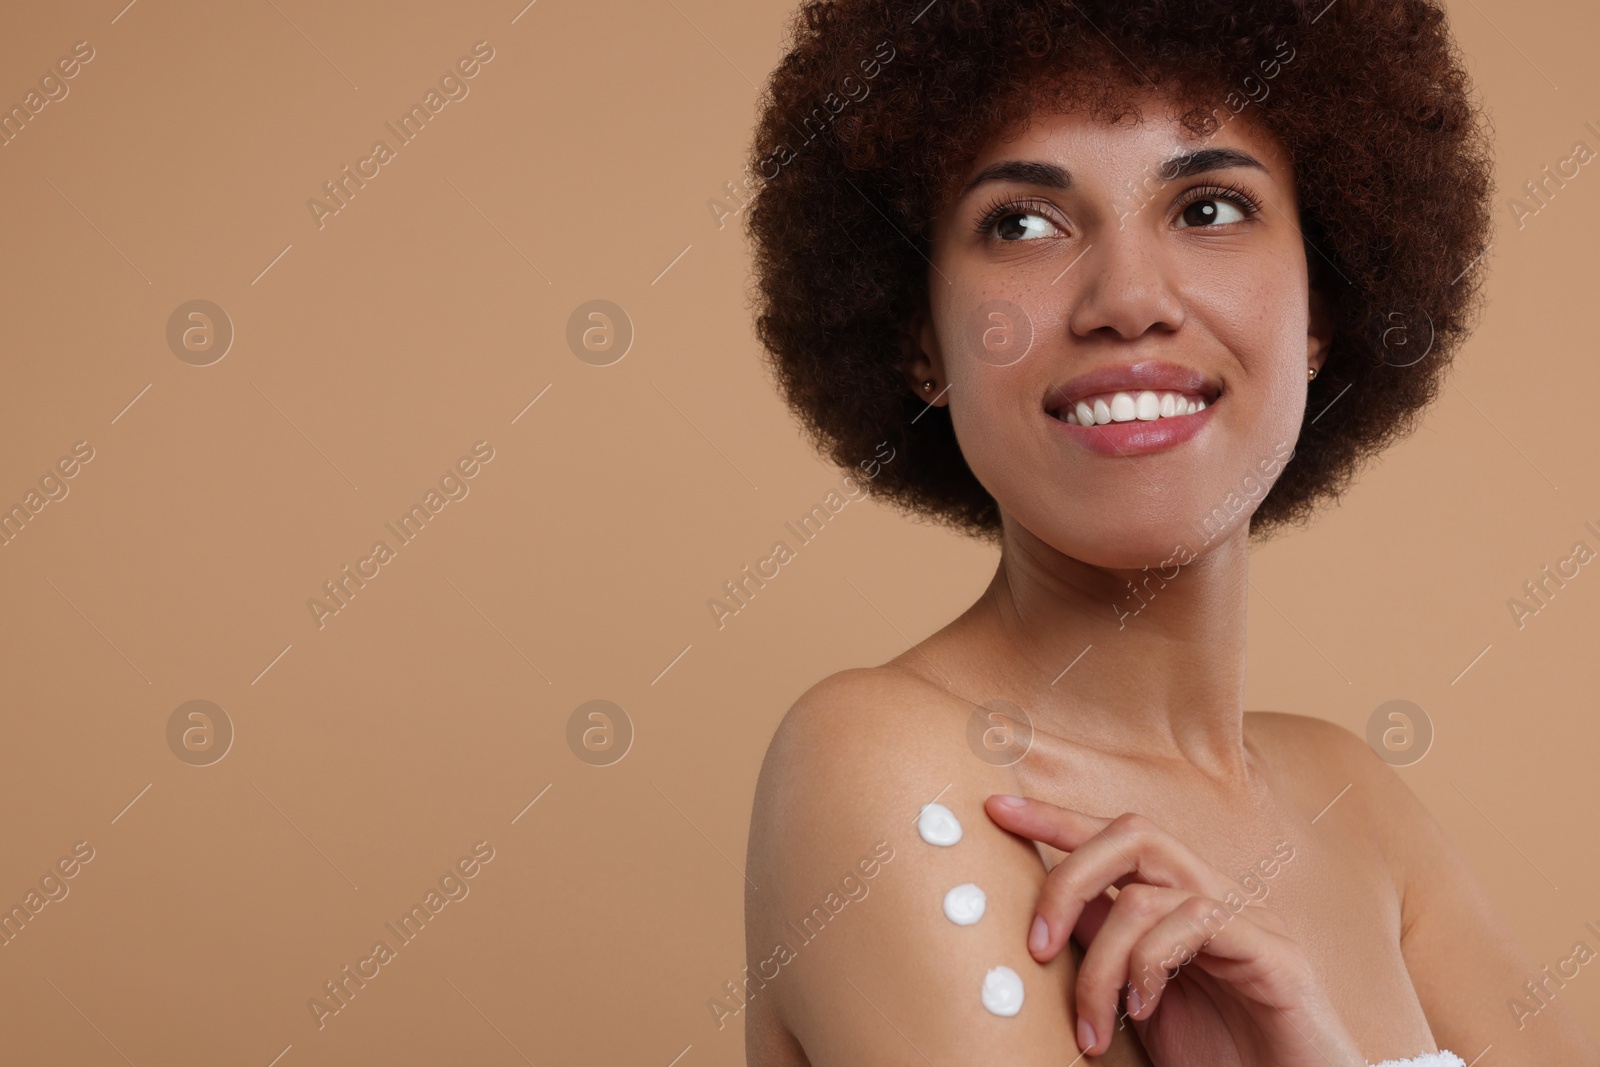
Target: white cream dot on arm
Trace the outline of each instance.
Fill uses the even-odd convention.
[[[941,846],[952,846],[961,840],[962,828],[959,821],[951,810],[939,803],[931,803],[924,806],[918,819],[918,831],[923,840],[932,845]]]
[[[981,999],[984,1007],[993,1014],[1001,1016],[1014,1016],[1020,1011],[1024,998],[1023,984],[1018,973],[1009,967],[1002,965],[991,969],[985,975],[982,988]]]
[[[949,920],[957,925],[966,926],[975,924],[982,918],[986,907],[987,898],[982,889],[973,883],[966,883],[955,887],[946,893],[943,904],[944,913]]]

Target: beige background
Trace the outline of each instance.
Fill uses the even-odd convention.
[[[0,39],[0,102],[16,103],[81,39],[96,55],[0,154],[4,235],[0,506],[18,503],[78,440],[95,455],[1,552],[0,903],[11,907],[79,840],[95,855],[0,953],[6,1062],[86,1064],[605,1063],[692,1067],[743,1062],[740,1026],[717,1030],[705,1002],[740,971],[743,845],[758,762],[775,723],[801,689],[833,670],[888,659],[971,602],[993,570],[991,549],[856,502],[719,633],[706,604],[840,478],[804,446],[760,368],[745,301],[749,246],[735,224],[719,230],[707,203],[740,174],[758,86],[778,57],[790,3],[671,0],[350,4],[112,1],[8,6]],[[1600,916],[1595,638],[1600,631],[1600,568],[1588,567],[1519,632],[1505,603],[1600,521],[1593,313],[1600,172],[1588,166],[1519,231],[1506,199],[1600,124],[1600,16],[1591,4],[1451,3],[1457,34],[1497,126],[1499,195],[1488,314],[1429,420],[1314,526],[1258,551],[1252,601],[1250,706],[1317,714],[1359,731],[1383,701],[1415,700],[1435,724],[1433,751],[1402,773],[1468,856],[1537,962],[1555,964]],[[468,89],[319,230],[306,205],[480,40],[495,49]],[[306,603],[369,547],[478,440],[495,450],[469,487],[319,630]],[[479,840],[495,858],[323,1028],[306,1005]],[[592,298],[619,304],[637,332],[625,359],[604,368],[579,361],[564,340],[570,314]],[[568,716],[596,697],[624,708],[636,737],[620,763],[586,766],[566,744]],[[236,334],[220,362],[192,367],[167,348],[167,319],[194,298],[219,304]],[[199,698],[223,708],[237,735],[219,763],[188,766],[166,742],[173,710]],[[1600,977],[1586,969],[1561,995],[1600,1038]]]

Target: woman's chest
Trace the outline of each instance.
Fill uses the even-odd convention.
[[[1384,859],[1370,836],[1344,834],[1309,823],[1298,837],[1293,857],[1268,884],[1270,894],[1264,903],[1279,914],[1321,978],[1335,1008],[1371,1062],[1407,1057],[1433,1047],[1433,1036],[1405,964],[1401,946],[1402,925],[1398,895]]]
[[[1372,828],[1361,825],[1358,806],[1306,807],[1302,798],[1269,793],[1250,804],[1230,804],[1200,795],[1139,788],[1126,791],[1109,782],[1093,788],[1079,777],[1077,789],[1054,790],[1041,782],[1029,794],[1103,817],[1138,810],[1224,879],[1236,895],[1229,908],[1260,905],[1277,912],[1321,979],[1337,1011],[1371,1061],[1408,1056],[1432,1046],[1432,1036],[1401,955],[1401,916],[1397,893]],[[1048,866],[1053,867],[1065,854],[1048,846],[1038,846]]]

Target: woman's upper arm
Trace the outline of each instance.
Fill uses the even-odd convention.
[[[999,829],[982,810],[988,794],[1017,790],[1012,772],[979,760],[965,745],[965,722],[947,706],[935,707],[911,683],[857,670],[832,677],[805,694],[780,727],[764,766],[751,828],[750,875],[758,889],[747,889],[747,944],[752,971],[766,982],[753,995],[774,997],[769,1006],[803,1047],[812,1067],[1002,1061],[1021,1067],[1068,1062],[1078,1054],[1069,999],[1076,968],[1068,952],[1043,967],[1031,959],[1024,942],[1046,871],[1034,845]],[[1020,977],[1024,1001],[1015,1015],[1005,1016],[986,1010],[981,996],[988,971],[1004,965]],[[936,801],[954,813],[961,827],[960,841],[944,847],[926,842],[916,826],[924,805]],[[969,882],[981,888],[987,904],[979,922],[959,926],[943,912],[946,892]]]
[[[1600,1064],[1600,1051],[1558,995],[1532,1017],[1517,1018],[1510,1006],[1519,1000],[1538,1008],[1524,983],[1542,981],[1541,967],[1529,957],[1489,895],[1440,825],[1394,770],[1366,750],[1364,759],[1379,803],[1373,807],[1402,898],[1401,947],[1409,974],[1438,1044],[1470,1060],[1492,1045],[1498,1062]]]

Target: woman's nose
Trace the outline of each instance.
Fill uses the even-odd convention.
[[[1075,335],[1086,338],[1098,335],[1111,335],[1130,341],[1151,330],[1174,331],[1183,324],[1184,310],[1169,273],[1174,267],[1156,244],[1157,236],[1130,229],[1106,232],[1096,239],[1072,273],[1077,275],[1077,299],[1067,322]]]

